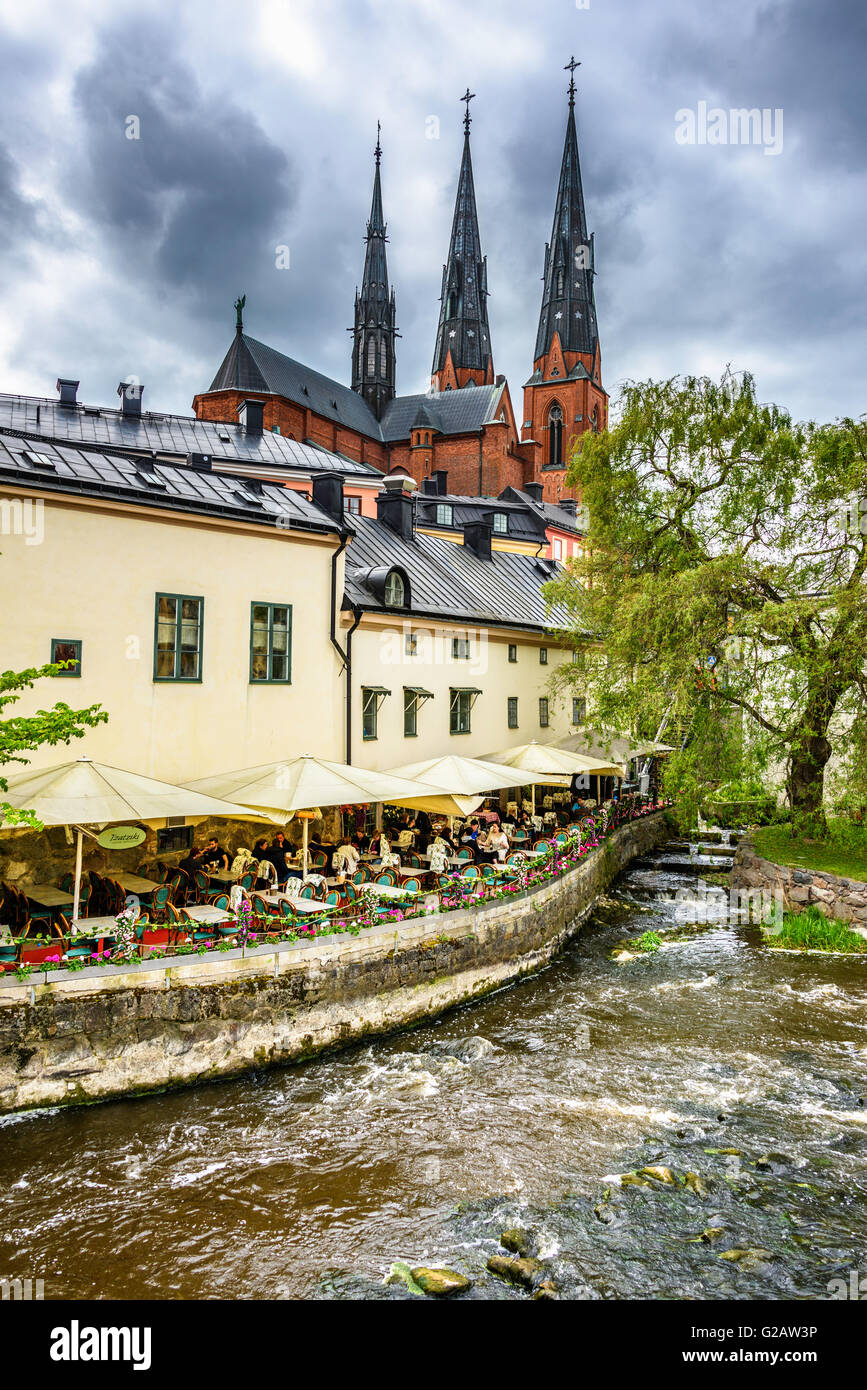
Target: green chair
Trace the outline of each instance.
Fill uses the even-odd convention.
[[[480,878],[480,870],[478,866],[474,864],[467,864],[461,871],[459,876],[463,879],[474,880]]]
[[[379,872],[376,876],[374,880],[376,884],[386,886],[397,886],[398,880],[396,872],[392,869],[386,869]]]

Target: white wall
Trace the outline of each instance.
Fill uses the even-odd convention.
[[[329,758],[342,758],[345,700],[339,660],[329,641],[330,582],[335,537],[302,538],[298,533],[142,513],[53,498],[45,502],[42,544],[26,545],[24,536],[6,535],[0,543],[0,581],[3,599],[0,623],[0,668],[17,670],[49,662],[52,637],[83,641],[81,678],[42,681],[7,713],[29,713],[62,700],[77,708],[101,702],[111,719],[68,746],[43,747],[31,756],[31,767],[46,767],[83,755],[169,781],[183,781],[310,751]],[[204,597],[202,683],[153,682],[155,596],[158,591]],[[292,603],[292,685],[250,685],[250,602]],[[338,570],[338,597],[342,591],[342,558]]]

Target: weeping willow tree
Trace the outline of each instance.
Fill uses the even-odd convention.
[[[667,715],[669,728],[693,736],[686,756],[696,777],[727,776],[749,748],[784,765],[787,793],[796,823],[822,828],[824,774],[834,751],[844,754],[852,740],[863,746],[867,700],[867,421],[846,419],[827,425],[796,425],[785,410],[757,402],[753,377],[726,372],[720,381],[693,377],[628,384],[610,431],[584,435],[570,462],[566,482],[581,489],[590,520],[585,554],[548,586],[548,597],[568,609],[576,662],[557,673],[561,682],[579,686],[600,725],[652,736]]]

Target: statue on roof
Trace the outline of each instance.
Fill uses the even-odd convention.
[[[234,301],[234,306],[236,313],[236,328],[239,333],[243,331],[243,312],[246,302],[246,295],[244,294]]]

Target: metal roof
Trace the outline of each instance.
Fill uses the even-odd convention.
[[[276,483],[262,482],[176,464],[135,461],[118,453],[0,435],[0,477],[4,484],[116,500],[130,504],[205,515],[216,514],[259,524],[326,533],[338,531],[337,524],[301,493]]]
[[[494,421],[505,386],[504,382],[498,385],[468,386],[459,389],[397,397],[389,404],[381,423],[383,439],[390,441],[407,438],[422,410],[433,428],[443,435],[477,432],[485,425]]]
[[[281,396],[330,420],[377,440],[382,439],[379,423],[367,402],[356,392],[243,333],[237,333],[208,391],[252,390]]]
[[[267,431],[258,436],[246,434],[241,424],[212,422],[179,415],[143,412],[140,420],[127,420],[119,409],[80,405],[62,407],[57,400],[0,393],[0,431],[17,431],[36,439],[141,452],[185,458],[192,452],[206,453],[215,460],[310,472],[335,471],[378,479],[382,473],[371,465],[357,462],[314,445],[307,444]]]
[[[523,627],[542,632],[568,624],[568,615],[562,607],[549,610],[540,589],[563,568],[549,561],[540,563],[531,555],[494,550],[490,560],[481,560],[470,548],[439,537],[416,532],[411,542],[400,537],[384,523],[370,517],[352,517],[355,534],[347,554],[345,591],[348,602],[362,609],[384,611],[384,602],[365,582],[365,574],[380,567],[401,567],[410,579],[411,615],[433,617],[484,626]]]

